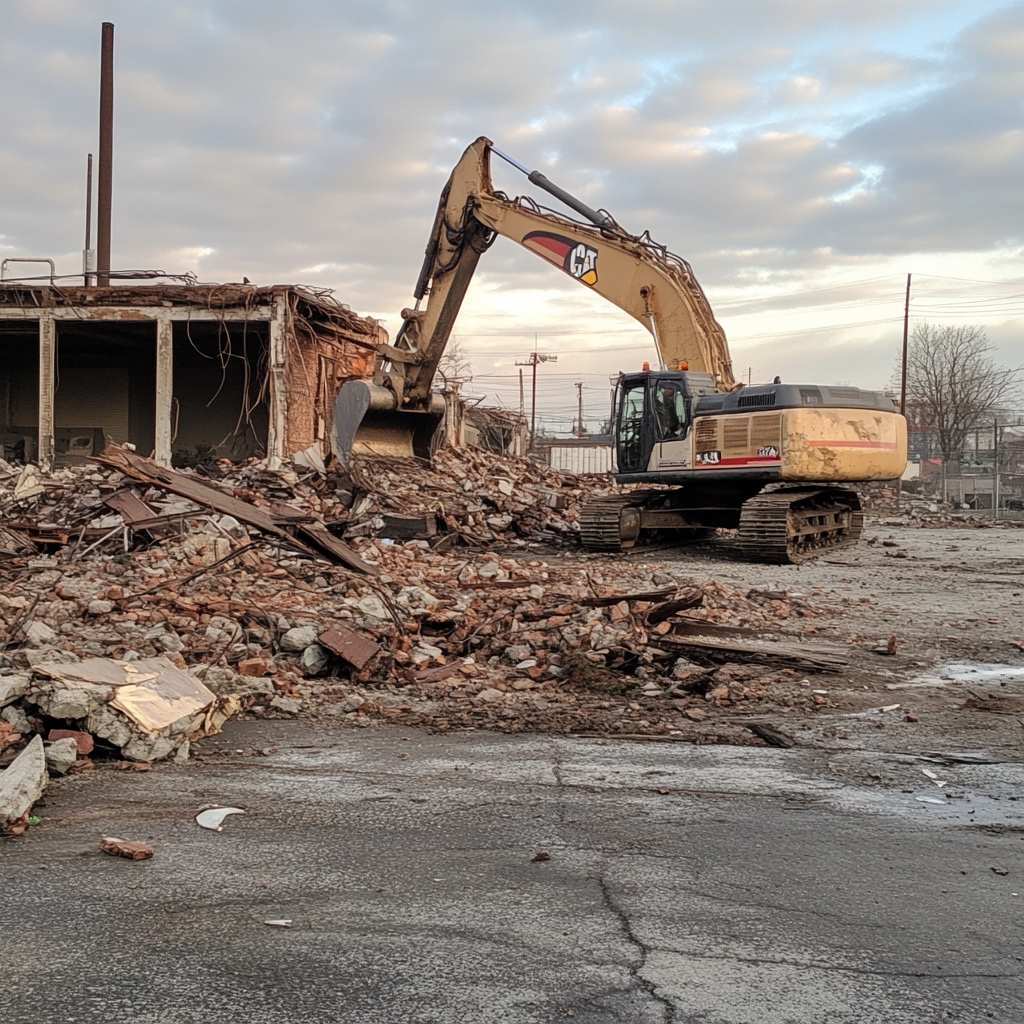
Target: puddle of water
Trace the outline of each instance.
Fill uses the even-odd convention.
[[[975,662],[951,662],[940,665],[930,672],[922,674],[902,683],[887,684],[886,688],[891,690],[922,688],[947,685],[951,683],[964,683],[974,685],[1001,685],[1014,682],[1024,682],[1024,665],[1017,665]]]

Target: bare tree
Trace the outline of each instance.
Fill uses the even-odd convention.
[[[450,341],[438,364],[438,372],[444,384],[457,383],[466,383],[472,380],[472,369],[470,361],[463,352],[460,340],[455,336]]]
[[[1021,368],[1010,369],[997,365],[990,356],[994,349],[981,326],[938,326],[920,322],[914,329],[908,349],[907,390],[908,413],[913,410],[921,428],[933,432],[945,464],[959,459],[968,433],[983,418],[994,413],[1017,392],[1021,381]]]

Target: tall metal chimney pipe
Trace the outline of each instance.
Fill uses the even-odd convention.
[[[112,168],[113,150],[113,96],[114,24],[106,22],[102,23],[99,127],[97,237],[97,287],[109,287],[111,249]]]
[[[92,278],[91,273],[95,268],[95,253],[92,247],[92,214],[93,154],[89,153],[87,157],[86,191],[85,206],[85,234],[83,256],[83,268],[84,286],[89,288]]]

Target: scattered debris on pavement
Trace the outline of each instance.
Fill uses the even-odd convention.
[[[150,859],[154,856],[154,848],[147,843],[139,841],[130,841],[114,837],[103,837],[100,842],[99,849],[106,854],[134,861],[138,861]]]
[[[243,809],[235,807],[209,807],[201,809],[195,817],[196,824],[205,829],[218,832],[223,832],[223,824],[227,816],[246,813]]]
[[[12,835],[22,834],[27,827],[30,810],[43,794],[48,781],[42,737],[35,736],[0,775],[0,832]]]
[[[824,642],[815,621],[861,599],[828,597],[820,590],[730,583],[727,565],[720,574],[626,556],[580,553],[577,517],[581,499],[611,486],[609,478],[582,478],[478,449],[442,450],[432,465],[413,460],[357,457],[349,467],[301,463],[274,472],[263,461],[212,461],[172,471],[118,444],[84,464],[43,473],[34,467],[0,469],[0,767],[12,763],[32,737],[40,738],[44,776],[75,775],[101,764],[141,771],[164,759],[186,760],[196,742],[217,732],[232,715],[320,718],[359,728],[384,722],[448,730],[467,728],[789,746],[797,742],[783,718],[834,708],[833,695],[815,677],[845,673],[879,638],[857,637],[854,645]],[[196,822],[220,830],[229,808],[203,809]],[[892,635],[883,653],[905,656]]]

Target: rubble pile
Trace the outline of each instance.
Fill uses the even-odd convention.
[[[438,453],[432,465],[404,460],[362,457],[354,460],[351,477],[355,494],[346,536],[373,535],[400,539],[437,537],[432,545],[457,539],[462,544],[481,546],[497,541],[522,545],[532,540],[553,543],[575,542],[578,533],[577,512],[582,498],[611,489],[611,478],[583,479],[551,469],[527,459],[504,457],[477,447],[457,450],[445,449]]]
[[[895,484],[868,483],[857,485],[863,508],[878,524],[885,526],[906,526],[918,528],[973,528],[1010,527],[1024,525],[1020,520],[1004,518],[994,520],[990,509],[979,510],[951,501],[944,502],[939,496],[927,496],[907,491],[901,493]]]
[[[80,772],[101,761],[136,763],[187,757],[194,741],[217,731],[231,714],[325,716],[360,726],[385,721],[455,728],[670,735],[701,727],[700,740],[715,741],[727,708],[816,708],[826,702],[807,680],[807,673],[835,671],[841,660],[824,648],[777,640],[790,621],[805,633],[815,612],[804,596],[666,575],[632,561],[540,555],[528,545],[572,536],[582,483],[520,460],[503,460],[484,452],[442,453],[436,467],[363,460],[346,478],[298,468],[273,473],[259,463],[173,472],[114,445],[93,464],[41,474],[33,467],[0,466],[0,769],[41,743],[47,773]],[[421,537],[407,523],[435,516],[438,531]]]

